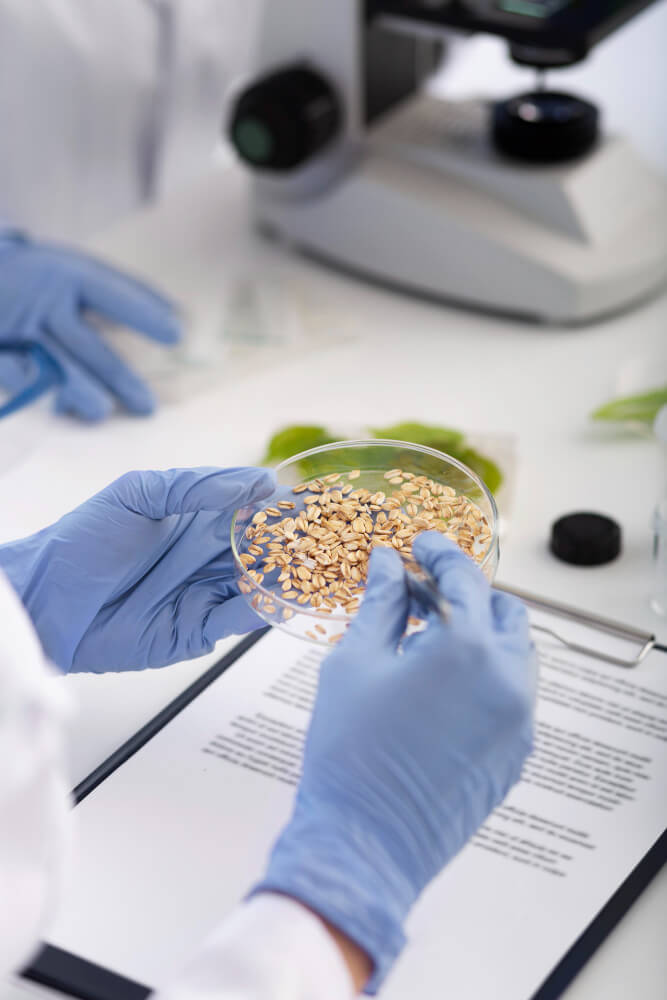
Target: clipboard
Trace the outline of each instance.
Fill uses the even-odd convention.
[[[530,1000],[557,1000],[584,965],[667,861],[667,828],[612,895],[532,996]],[[83,1000],[145,1000],[153,990],[146,985],[52,945],[46,943],[20,975],[26,980]],[[185,690],[87,776],[72,792],[75,806],[92,794],[107,778],[121,767],[229,669],[272,629],[266,628],[244,639]],[[507,587],[497,588],[515,594],[528,605],[579,621],[637,644],[637,651],[632,661],[605,655],[586,646],[582,651],[618,666],[634,667],[653,650],[663,655],[667,669],[667,648],[656,643],[655,637],[635,629]],[[554,630],[542,629],[557,641],[573,646]]]

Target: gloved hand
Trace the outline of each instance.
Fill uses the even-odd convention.
[[[66,379],[56,398],[56,411],[71,413],[90,421],[103,419],[111,413],[115,399],[133,414],[147,414],[153,411],[156,402],[148,386],[117,357],[86,318],[87,309],[134,329],[163,344],[174,344],[180,337],[180,326],[173,306],[147,286],[87,256],[58,247],[33,243],[17,235],[0,232],[0,341],[30,340],[38,342],[62,367]],[[14,392],[28,380],[24,365],[0,355],[0,379],[6,388]]]
[[[235,586],[229,530],[233,513],[239,506],[268,496],[275,486],[272,472],[252,468],[202,469],[128,473],[53,525],[28,538],[0,546],[0,568],[5,571],[29,613],[47,655],[65,672],[124,670],[157,667],[210,652],[218,638],[255,629],[264,623],[253,613]]]
[[[302,776],[291,820],[275,845],[264,878],[252,892],[274,891],[296,898],[341,931],[368,954],[375,966],[367,991],[376,991],[404,943],[403,922],[422,889],[457,853],[518,779],[531,745],[536,673],[525,611],[517,600],[491,590],[480,570],[455,545],[433,531],[416,538],[413,548],[417,560],[432,572],[454,611],[448,625],[430,619],[427,630],[405,640],[402,654],[396,647],[405,627],[410,603],[400,557],[385,548],[373,552],[365,600],[345,639],[322,666],[316,704],[306,744]]]

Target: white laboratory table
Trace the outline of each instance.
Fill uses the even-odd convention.
[[[589,412],[645,370],[656,384],[667,381],[667,295],[594,326],[577,329],[544,328],[408,298],[287,253],[251,234],[247,226],[244,180],[233,169],[220,167],[168,202],[122,223],[95,243],[95,250],[159,283],[185,304],[193,329],[222,331],[229,326],[229,296],[245,296],[248,313],[276,343],[268,349],[234,355],[209,373],[192,397],[165,403],[153,419],[116,418],[97,428],[52,419],[39,409],[20,415],[2,429],[15,443],[12,462],[0,481],[0,540],[38,530],[129,468],[246,464],[259,460],[268,435],[283,423],[322,422],[354,427],[414,419],[516,436],[518,469],[511,527],[503,546],[499,579],[656,632],[666,642],[667,624],[649,610],[650,515],[661,485],[657,446],[648,438],[602,432],[589,422]],[[77,781],[202,670],[210,659],[137,675],[71,676],[61,681],[78,703],[70,750],[72,782]],[[662,871],[565,994],[568,1000],[625,1000],[629,982],[643,1000],[663,1000],[667,978],[664,920],[667,909],[667,871]],[[599,510],[615,517],[624,529],[624,552],[614,564],[593,570],[558,564],[547,550],[548,529],[555,516],[577,509]]]

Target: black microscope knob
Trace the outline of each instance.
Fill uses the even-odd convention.
[[[520,95],[494,104],[492,119],[492,136],[495,146],[503,153],[516,159],[535,162],[552,163],[563,161],[582,155],[592,147],[597,139],[599,122],[598,110],[593,104],[570,94],[551,91],[536,91]]]
[[[334,89],[321,75],[305,65],[289,67],[265,77],[242,93],[233,110],[229,127],[229,136],[240,157],[252,167],[278,171],[286,171],[302,165],[327,145],[339,132],[342,119],[340,105]]]

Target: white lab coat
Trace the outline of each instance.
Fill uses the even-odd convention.
[[[261,0],[0,0],[0,220],[28,229],[37,236],[66,240],[86,238],[132,210],[147,198],[162,195],[202,172],[220,139],[224,100],[230,83],[247,65]]]
[[[82,240],[138,207],[146,199],[161,196],[203,171],[219,140],[226,90],[246,64],[261,0],[0,0],[0,223],[25,228],[36,236],[66,240]],[[70,819],[61,750],[68,709],[21,604],[0,572],[0,979],[23,963],[57,911],[59,875],[63,867]],[[167,989],[162,1000],[233,1000],[342,1000],[353,993],[349,976],[338,950],[320,922],[296,902],[266,895],[243,905],[215,931],[180,978]]]
[[[63,761],[63,735],[69,712],[63,693],[44,657],[30,621],[4,575],[0,573],[0,989],[5,975],[23,964],[57,912],[60,875],[66,862],[70,813]],[[348,1000],[353,994],[350,978],[338,949],[318,919],[295,902],[268,894],[241,906],[213,932],[178,979],[160,995],[161,1000],[331,1000]]]

